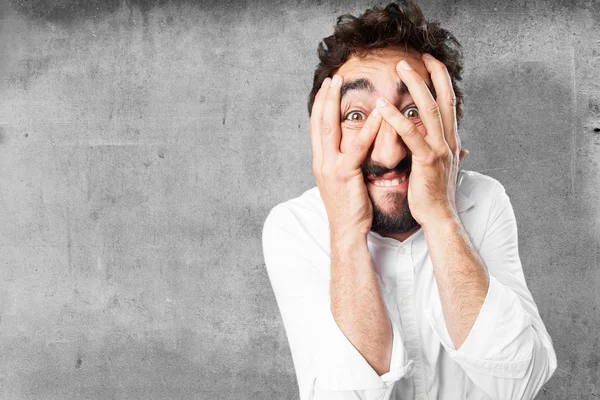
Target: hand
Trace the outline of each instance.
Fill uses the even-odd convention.
[[[313,153],[313,173],[327,212],[332,240],[354,239],[357,234],[367,235],[372,225],[373,211],[371,202],[369,198],[361,167],[381,124],[382,118],[379,112],[375,109],[368,117],[360,132],[353,140],[348,151],[341,153],[340,148],[341,135],[340,118],[340,94],[342,82],[342,77],[335,74],[334,79],[326,78],[317,94],[311,111],[310,128]]]
[[[423,55],[424,64],[430,74],[437,96],[437,102],[432,95],[423,79],[406,61],[397,63],[396,69],[400,78],[406,85],[419,111],[422,124],[415,124],[409,120],[384,98],[383,104],[377,103],[383,117],[401,137],[412,153],[412,166],[409,178],[408,201],[411,214],[423,228],[444,218],[458,218],[455,200],[457,175],[460,163],[468,155],[468,151],[462,149],[457,131],[456,111],[455,107],[456,99],[452,86],[452,82],[445,65],[429,55]]]

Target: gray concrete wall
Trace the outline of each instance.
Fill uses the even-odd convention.
[[[271,207],[314,186],[306,105],[319,40],[330,34],[337,14],[362,11],[372,4],[365,1],[308,2],[217,2],[121,0],[5,0],[0,7],[0,399],[295,399],[297,388],[287,341],[263,263],[260,240],[263,221]],[[538,399],[586,399],[600,396],[600,221],[599,186],[600,136],[600,4],[592,1],[426,1],[422,2],[427,15],[441,20],[463,43],[466,57],[464,84],[467,100],[461,138],[471,153],[464,166],[501,180],[511,197],[519,224],[522,262],[530,288],[554,342],[559,368]]]

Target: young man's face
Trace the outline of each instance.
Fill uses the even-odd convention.
[[[377,98],[382,96],[386,98],[408,118],[418,125],[422,123],[417,110],[410,94],[397,75],[396,64],[403,58],[419,73],[430,88],[432,88],[431,80],[418,52],[392,49],[382,49],[371,52],[364,58],[352,57],[336,72],[343,77],[340,120],[342,136],[339,150],[343,153],[347,151],[351,142],[359,133],[368,115],[374,110]],[[373,205],[373,224],[371,230],[383,236],[390,236],[402,241],[420,227],[411,215],[408,205],[408,179],[399,185],[394,179],[408,178],[411,165],[411,153],[400,137],[384,119],[362,167],[368,192]]]

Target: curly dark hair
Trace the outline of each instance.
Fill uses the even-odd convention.
[[[328,77],[332,77],[336,72],[347,60],[353,56],[361,57],[376,49],[397,48],[407,51],[412,49],[421,53],[428,53],[446,65],[448,70],[456,97],[456,106],[457,120],[461,119],[463,112],[463,94],[456,82],[461,81],[462,61],[461,46],[455,37],[448,31],[440,27],[439,23],[435,21],[430,22],[425,19],[421,9],[414,0],[401,0],[387,5],[385,8],[375,7],[367,10],[358,17],[349,14],[345,14],[338,17],[333,35],[326,37],[318,44],[318,56],[320,61],[314,73],[313,86],[308,98],[308,111],[310,116],[316,94],[324,80]]]

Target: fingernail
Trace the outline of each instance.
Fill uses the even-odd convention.
[[[432,57],[429,53],[424,53],[422,56],[422,58],[430,60],[433,59],[433,55]]]
[[[381,97],[379,97],[376,103],[377,107],[383,107],[387,104],[387,100],[385,98]]]
[[[373,110],[371,114],[372,117],[378,117],[380,114],[379,110],[377,108]]]
[[[399,64],[402,69],[406,70],[410,70],[413,68],[404,60],[402,60]]]
[[[325,78],[322,83],[321,87],[325,87],[327,85],[328,81],[329,78]]]
[[[340,84],[341,82],[341,78],[340,76],[336,74],[333,78],[331,82],[331,86],[336,86]]]

